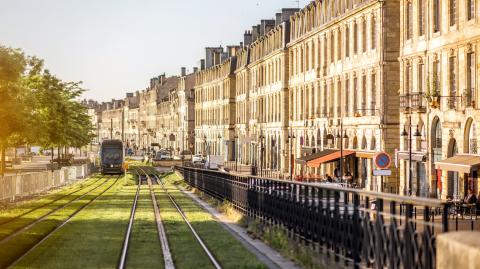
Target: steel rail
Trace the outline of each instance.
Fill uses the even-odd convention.
[[[152,184],[151,178],[145,170],[140,167],[138,167],[141,171],[147,178],[147,184],[148,184],[152,201],[156,223],[158,235],[161,244],[164,261],[164,267],[167,269],[174,269],[175,267],[169,246],[168,241],[166,234],[161,217],[160,212]]]
[[[49,216],[65,208],[75,202],[81,199],[92,192],[93,191],[104,185],[108,180],[109,179],[105,179],[102,183],[96,186],[90,190],[78,197],[55,209],[51,211],[25,226],[19,228],[13,231],[13,233],[12,233],[0,240],[0,244],[2,244],[10,240],[19,234],[31,228],[48,217]]]
[[[185,214],[174,198],[172,197],[161,180],[156,176],[158,175],[154,175],[155,178],[158,183],[167,195],[174,206],[182,217],[196,239],[203,249],[216,269],[220,269],[222,268],[218,261],[215,258],[201,238],[191,224],[187,218]]]
[[[112,188],[119,180],[121,176],[118,176],[112,185],[109,186],[94,198],[87,203],[83,205],[72,213],[64,222],[51,231],[27,251],[18,258],[11,264],[8,266],[9,268],[14,266],[20,261],[32,252],[39,246],[48,239],[56,232],[59,230],[68,223],[69,223],[71,219],[75,217],[77,214],[90,205],[94,202],[106,192]],[[100,185],[102,185],[108,181],[105,181],[105,182]]]
[[[139,175],[138,177],[139,182],[138,180],[137,188],[134,200],[130,214],[129,222],[125,236],[120,259],[118,266],[119,269],[123,269],[125,266],[127,257],[127,253],[129,245],[131,233],[132,228],[135,216],[137,205],[139,194],[141,183]]]
[[[99,178],[92,183],[84,187],[74,191],[61,196],[55,199],[50,202],[40,205],[21,214],[10,219],[6,221],[0,221],[0,226],[10,223],[22,217],[39,209],[43,208],[56,202],[64,198],[74,194],[80,191],[93,185],[101,180],[101,178]]]

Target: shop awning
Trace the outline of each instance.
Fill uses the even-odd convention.
[[[356,151],[355,153],[356,157],[369,159],[373,159],[377,153],[377,152],[361,151]]]
[[[462,173],[471,173],[472,170],[477,170],[480,166],[480,156],[476,155],[458,155],[435,163],[435,168],[448,171],[452,171]]]
[[[337,151],[338,150],[330,149],[326,149],[324,150],[314,154],[312,154],[298,158],[294,161],[297,163],[302,165],[306,165],[307,163],[308,162],[315,159],[320,158],[327,155]]]
[[[412,161],[423,162],[425,162],[427,158],[426,154],[424,153],[416,152],[412,152]],[[398,152],[398,159],[407,160],[409,160],[409,152]]]
[[[343,157],[344,157],[355,154],[355,151],[345,150],[342,152],[338,150],[335,150],[335,151],[327,155],[317,158],[314,159],[307,162],[307,166],[312,167],[319,167],[321,163],[326,163],[340,159],[343,153]]]

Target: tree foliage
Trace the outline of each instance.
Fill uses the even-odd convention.
[[[64,82],[49,72],[43,65],[43,61],[35,57],[26,56],[21,50],[0,46],[0,147],[3,153],[1,170],[4,171],[5,166],[4,153],[6,147],[27,144],[33,144],[48,148],[75,147],[79,148],[90,143],[93,136],[93,128],[86,109],[77,99],[84,91],[81,87],[81,82]]]

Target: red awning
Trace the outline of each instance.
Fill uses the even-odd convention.
[[[355,151],[345,150],[343,150],[343,152],[339,151],[336,151],[325,156],[324,156],[308,161],[307,164],[308,167],[313,167],[315,168],[320,166],[320,164],[329,162],[334,161],[340,158],[343,153],[343,157],[344,157],[355,154]]]

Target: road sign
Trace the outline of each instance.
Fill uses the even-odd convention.
[[[392,172],[392,171],[388,169],[389,170],[379,170],[375,169],[374,171],[373,169],[373,175],[376,176],[391,176]]]
[[[391,163],[391,158],[387,153],[383,152],[382,152],[375,155],[374,160],[376,167],[380,169],[387,169],[390,167]]]

